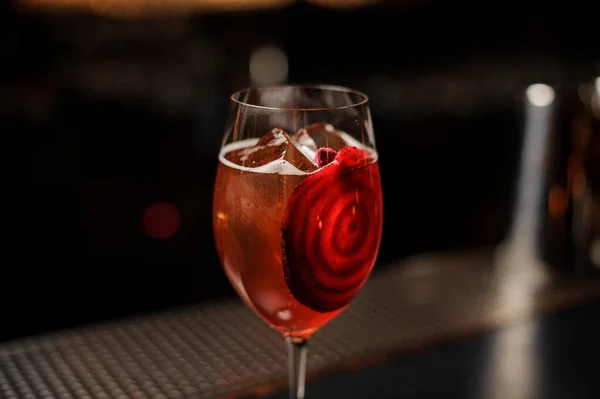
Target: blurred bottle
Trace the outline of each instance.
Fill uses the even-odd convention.
[[[600,271],[600,75],[593,83],[586,85],[581,94],[582,98],[583,110],[579,123],[575,125],[572,131],[572,149],[569,161],[569,181],[570,191],[573,203],[573,219],[572,224],[576,264],[583,268],[589,268]]]
[[[561,93],[561,103],[557,111],[555,127],[550,134],[545,163],[545,197],[540,210],[543,216],[539,244],[541,258],[552,270],[569,275],[583,275],[594,274],[600,271],[600,78],[595,81],[582,83],[574,90]]]

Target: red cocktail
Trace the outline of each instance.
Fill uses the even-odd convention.
[[[220,152],[214,199],[214,227],[218,253],[228,277],[243,300],[274,328],[282,332],[297,350],[313,333],[345,308],[365,282],[376,259],[382,230],[382,199],[378,164],[371,131],[371,124],[365,96],[347,89],[317,86],[245,90],[232,96],[236,116]],[[356,128],[348,131],[315,118],[329,117],[333,121]],[[303,390],[297,376],[292,374],[293,392],[300,397]],[[300,120],[306,122],[301,129],[294,129]],[[268,101],[277,101],[282,106],[276,107]],[[297,359],[292,359],[292,366],[298,367]],[[281,104],[287,97],[290,104]],[[330,107],[320,105],[329,101]]]

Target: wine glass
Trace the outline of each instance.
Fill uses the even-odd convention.
[[[289,350],[290,380],[290,398],[303,398],[306,363],[306,344],[312,334],[342,311],[349,303],[365,282],[374,264],[380,244],[383,214],[378,159],[367,96],[357,91],[342,87],[318,85],[290,86],[244,89],[233,94],[230,99],[231,108],[221,149],[214,193],[213,214],[214,231],[218,253],[227,276],[244,302],[272,327],[285,335]]]

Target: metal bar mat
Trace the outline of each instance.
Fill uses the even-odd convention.
[[[0,399],[135,398],[228,398],[249,395],[267,395],[280,388],[286,377],[286,352],[281,336],[271,330],[238,300],[195,307],[0,344]],[[360,363],[399,349],[420,346],[502,325],[532,315],[600,297],[600,284],[594,279],[554,282],[543,269],[516,264],[499,266],[490,255],[465,253],[414,258],[374,274],[359,296],[344,313],[314,336],[310,345],[309,370],[316,374]]]

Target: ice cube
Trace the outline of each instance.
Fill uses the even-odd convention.
[[[228,160],[239,165],[251,168],[257,168],[279,160],[284,160],[298,169],[303,172],[309,173],[317,169],[316,164],[295,146],[291,138],[286,132],[278,128],[274,128],[259,139],[257,143],[253,146],[234,151],[225,156]]]
[[[299,130],[293,137],[294,140],[302,152],[310,159],[315,159],[315,155],[318,148],[325,147],[338,151],[347,145],[346,141],[342,138],[341,133],[336,130],[331,124],[323,123],[317,123]]]

